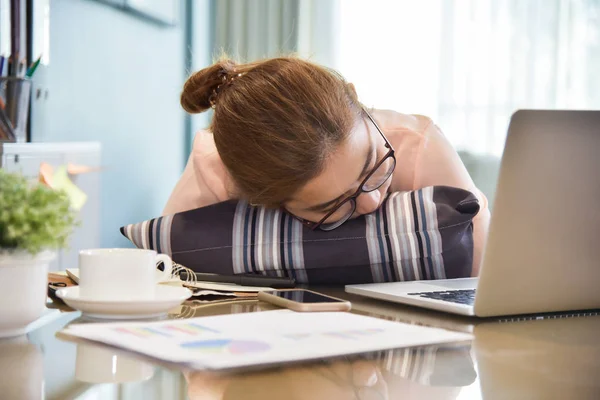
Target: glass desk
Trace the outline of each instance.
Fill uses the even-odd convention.
[[[409,323],[426,325],[473,333],[475,339],[469,344],[442,345],[385,351],[347,359],[326,360],[259,371],[232,374],[182,371],[172,366],[158,365],[135,356],[100,346],[63,340],[55,334],[68,324],[87,322],[78,312],[54,310],[25,337],[0,341],[0,399],[120,399],[190,399],[194,400],[227,399],[470,399],[600,399],[600,316],[513,322],[471,319],[368,299],[344,293],[342,289],[312,288],[319,291],[350,300],[356,313]],[[183,318],[234,313],[258,312],[276,307],[254,300],[225,303],[209,304],[187,303],[171,311],[168,318]]]

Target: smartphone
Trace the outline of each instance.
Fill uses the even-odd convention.
[[[282,307],[301,312],[334,311],[350,311],[352,304],[348,301],[329,296],[312,291],[303,289],[291,289],[289,290],[263,291],[258,292],[258,299]]]

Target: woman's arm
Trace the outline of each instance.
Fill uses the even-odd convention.
[[[475,194],[478,198],[480,203],[480,210],[473,221],[474,253],[473,258],[472,276],[478,275],[488,231],[490,216],[487,198],[475,185],[456,151],[437,126],[432,121],[424,131],[422,142],[417,152],[413,185],[414,189],[436,185],[442,185],[456,187],[468,190]]]

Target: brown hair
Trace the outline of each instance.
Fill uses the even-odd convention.
[[[181,104],[188,113],[200,113],[214,105],[214,113],[210,129],[213,133],[216,146],[223,162],[243,198],[254,204],[277,207],[289,199],[310,180],[321,172],[328,156],[349,134],[362,110],[353,88],[337,72],[304,60],[292,57],[283,57],[245,64],[237,64],[230,60],[224,59],[192,75],[185,83],[181,97]]]

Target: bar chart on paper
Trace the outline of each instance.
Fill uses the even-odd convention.
[[[268,343],[260,341],[241,340],[229,339],[216,339],[212,340],[204,340],[180,343],[180,348],[196,351],[203,353],[216,354],[221,354],[225,353],[230,354],[237,354],[242,355],[252,353],[258,353],[268,351],[271,347]]]
[[[169,323],[151,327],[147,326],[115,327],[113,331],[119,333],[135,337],[140,339],[163,338],[180,339],[179,346],[182,349],[186,349],[205,354],[227,354],[240,355],[252,353],[268,351],[271,347],[269,344],[263,341],[232,339],[228,338],[204,339],[197,339],[221,333],[219,331],[196,323]],[[194,338],[197,340],[188,340]]]
[[[141,338],[164,337],[171,338],[184,338],[192,336],[194,337],[201,336],[205,334],[218,334],[219,332],[213,329],[194,323],[169,323],[153,326],[139,326],[117,327],[113,328],[113,331]]]

